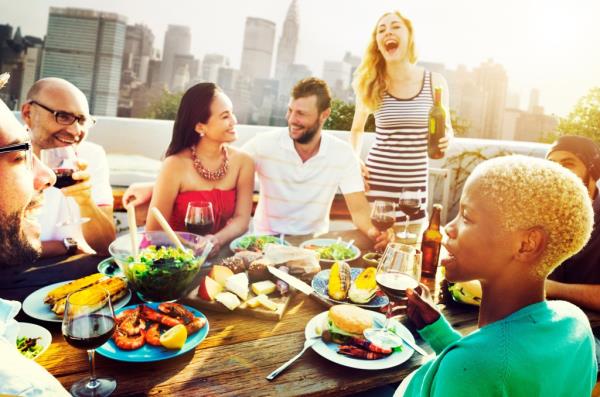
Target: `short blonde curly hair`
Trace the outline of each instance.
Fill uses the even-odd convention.
[[[545,277],[564,261],[584,247],[590,236],[593,226],[594,214],[589,196],[580,179],[573,173],[558,164],[542,159],[519,155],[512,155],[492,159],[479,164],[470,175],[468,182],[477,185],[482,197],[497,207],[503,220],[501,227],[508,231],[526,230],[536,226],[542,227],[548,235],[547,247],[533,270],[541,277]]]

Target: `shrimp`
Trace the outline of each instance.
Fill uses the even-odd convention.
[[[160,339],[160,335],[159,324],[157,323],[153,323],[148,329],[145,336],[145,341],[149,344],[155,346],[161,346]]]
[[[183,305],[176,303],[162,303],[157,307],[160,311],[173,317],[185,325],[188,334],[192,334],[196,332],[205,326],[206,322],[205,318],[195,317],[193,313],[186,309]]]
[[[138,335],[131,336],[126,333],[119,328],[118,327],[112,337],[115,343],[120,349],[127,350],[134,350],[142,347],[145,343],[145,336],[146,332],[143,328]]]
[[[372,360],[379,359],[388,356],[388,354],[378,353],[362,349],[358,347],[349,345],[341,345],[339,348],[338,353],[361,359]]]
[[[141,314],[146,320],[151,321],[158,322],[168,327],[172,327],[183,322],[178,319],[174,318],[158,312],[145,305],[141,305]]]

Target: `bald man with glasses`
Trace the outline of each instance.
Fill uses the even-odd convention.
[[[78,182],[62,189],[52,188],[45,192],[45,204],[39,219],[42,225],[42,256],[47,257],[84,252],[95,252],[101,255],[107,255],[108,245],[115,239],[115,230],[113,216],[112,190],[109,181],[108,164],[104,150],[98,145],[84,141],[96,121],[90,114],[87,100],[82,91],[68,81],[57,78],[45,78],[34,83],[27,95],[27,99],[21,109],[22,118],[30,131],[34,154],[39,156],[42,149],[73,146],[77,154],[79,170],[72,173],[72,178]],[[89,218],[88,222],[59,226],[69,218]],[[64,196],[75,199],[65,201]]]

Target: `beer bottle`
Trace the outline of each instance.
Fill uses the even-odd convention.
[[[441,247],[442,235],[440,231],[440,216],[442,208],[441,204],[433,204],[433,210],[428,228],[424,232],[422,236],[421,248],[422,254],[422,274],[427,277],[435,277],[438,264],[440,251]]]
[[[446,122],[446,111],[442,105],[441,101],[442,93],[442,88],[437,86],[434,90],[434,103],[429,113],[428,134],[428,156],[432,159],[440,159],[445,155],[439,148],[439,140],[445,136]]]

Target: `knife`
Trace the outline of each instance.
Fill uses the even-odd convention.
[[[333,303],[329,302],[318,295],[312,287],[303,281],[291,275],[272,266],[267,266],[268,271],[273,275],[298,290],[305,294],[310,296],[317,300],[321,303],[328,307],[333,306]]]

